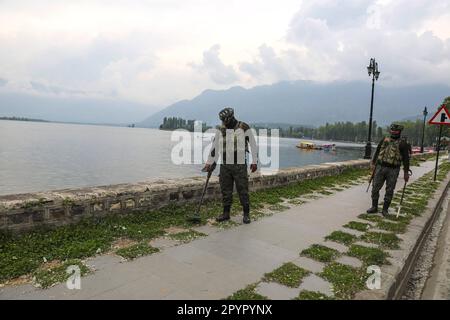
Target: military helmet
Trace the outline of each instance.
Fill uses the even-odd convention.
[[[219,116],[220,120],[226,123],[227,122],[233,118],[234,118],[234,112],[233,108],[229,107],[227,107],[225,108],[219,112]]]
[[[390,130],[393,131],[401,131],[405,128],[403,126],[395,123],[393,123],[392,125],[391,123]]]

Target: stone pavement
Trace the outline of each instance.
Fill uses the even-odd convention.
[[[342,226],[350,221],[357,220],[358,215],[364,212],[370,204],[370,192],[366,193],[367,184],[352,187],[300,205],[294,205],[289,209],[255,221],[250,224],[223,230],[206,226],[196,228],[209,235],[186,244],[175,246],[168,246],[158,253],[128,262],[121,262],[121,258],[113,255],[98,256],[88,260],[87,264],[95,267],[96,271],[81,279],[81,290],[69,290],[64,283],[45,290],[26,285],[0,288],[0,299],[222,299],[241,289],[260,280],[266,272],[270,272],[288,261],[312,272],[304,278],[298,288],[288,288],[275,283],[261,283],[256,290],[272,299],[290,299],[297,296],[300,290],[318,291],[328,295],[332,294],[329,284],[319,277],[313,274],[322,270],[323,264],[304,257],[299,257],[300,252],[315,243],[324,243],[324,237],[337,230],[353,231]],[[413,168],[414,173],[411,182],[433,169],[434,165],[433,161],[429,161]],[[339,262],[358,267],[361,261],[343,255]],[[342,252],[347,248],[340,244],[327,241],[326,245]],[[399,177],[397,189],[403,187],[403,178]]]

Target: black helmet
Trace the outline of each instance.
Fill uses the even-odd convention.
[[[403,131],[403,126],[398,124],[393,123],[392,125],[391,123],[390,130],[391,138],[394,139],[399,139],[401,134],[402,129]]]
[[[395,123],[393,123],[392,125],[391,123],[390,130],[393,131],[401,131],[405,128],[403,126]]]
[[[233,108],[227,107],[225,108],[219,112],[219,116],[220,120],[226,123],[233,119],[234,117],[234,112]]]

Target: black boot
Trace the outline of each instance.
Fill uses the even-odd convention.
[[[369,214],[374,214],[378,212],[378,199],[372,199],[372,207],[367,210],[366,212]]]
[[[249,212],[250,210],[249,205],[245,205],[247,206],[243,206],[243,223],[245,224],[249,224],[251,221]]]
[[[389,216],[388,215],[388,211],[390,204],[390,202],[384,201],[382,212],[382,215],[385,217]]]
[[[226,221],[230,219],[230,212],[231,206],[229,205],[227,205],[223,207],[223,214],[217,217],[216,220],[217,222],[221,222]]]

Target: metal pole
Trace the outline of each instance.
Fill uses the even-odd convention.
[[[434,181],[436,181],[437,172],[438,168],[438,164],[440,149],[441,140],[442,130],[443,125],[440,125],[439,135],[437,147],[437,151],[436,160],[434,176]]]
[[[365,159],[371,159],[371,139],[372,123],[373,111],[374,91],[375,73],[373,75],[372,81],[372,85],[371,104],[370,112],[369,125],[369,129],[367,142],[365,152]]]
[[[426,118],[426,114],[424,114],[423,127],[422,135],[421,146],[420,153],[423,153],[424,151],[424,136],[425,126]]]

